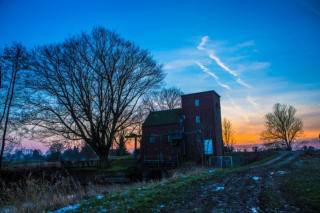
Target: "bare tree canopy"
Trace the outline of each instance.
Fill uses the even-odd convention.
[[[100,27],[95,27],[90,34],[83,33],[67,40],[62,43],[38,47],[33,52],[32,70],[35,77],[29,81],[33,92],[28,101],[32,106],[32,110],[28,112],[33,119],[32,124],[45,136],[61,136],[68,141],[73,140],[81,140],[90,145],[100,158],[102,164],[107,162],[110,148],[118,132],[130,126],[135,119],[135,115],[138,102],[142,95],[158,86],[164,77],[161,67],[154,61],[149,52],[122,38],[117,34]]]
[[[234,130],[231,121],[226,118],[223,119],[222,130],[224,144],[229,152],[233,150],[233,146],[235,142],[234,137]]]
[[[303,124],[301,120],[295,117],[296,110],[293,106],[282,104],[276,103],[273,108],[274,111],[265,115],[266,121],[265,125],[267,129],[261,133],[261,139],[268,143],[276,142],[278,141],[285,144],[287,149],[290,150],[293,148],[291,146],[295,139],[303,133]]]
[[[145,110],[149,111],[156,111],[169,109],[173,109],[181,107],[181,95],[183,94],[180,89],[173,87],[169,88],[163,88],[162,90],[158,91],[153,91],[145,95],[143,98],[142,104]]]
[[[8,134],[10,127],[15,123],[12,120],[16,114],[19,114],[18,103],[16,102],[17,98],[17,92],[21,91],[21,84],[19,84],[19,80],[21,80],[23,70],[27,69],[28,65],[29,55],[25,47],[18,43],[14,43],[10,46],[6,46],[1,52],[0,57],[0,132],[1,136],[0,157],[0,167],[1,169],[3,155],[4,151],[7,147],[13,148],[13,145],[17,142],[14,137],[13,137]]]

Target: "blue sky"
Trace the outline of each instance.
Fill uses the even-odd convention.
[[[0,0],[0,47],[17,40],[29,47],[41,44],[60,42],[67,37],[83,31],[90,31],[93,26],[100,25],[116,31],[124,37],[149,50],[158,62],[163,64],[166,74],[166,86],[177,86],[186,93],[214,89],[221,95],[223,115],[233,121],[240,143],[251,143],[256,140],[263,127],[263,115],[271,110],[274,103],[278,102],[295,105],[298,110],[298,115],[303,119],[305,126],[305,137],[316,137],[316,132],[320,132],[320,53],[320,0],[262,0],[224,1],[220,0],[202,1],[121,1],[41,0]]]

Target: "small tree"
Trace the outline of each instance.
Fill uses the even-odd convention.
[[[61,160],[61,157],[63,149],[63,145],[60,143],[54,143],[52,144],[51,144],[49,148],[49,152],[47,156],[47,160],[50,161],[57,161]]]
[[[297,110],[293,106],[282,104],[276,103],[273,108],[274,111],[265,115],[266,123],[265,122],[266,130],[261,133],[261,139],[268,143],[273,143],[276,141],[280,141],[285,145],[287,150],[292,150],[292,144],[296,139],[298,137],[303,133],[303,124],[301,120],[295,116]]]
[[[96,154],[90,146],[85,144],[82,148],[80,154],[81,158],[85,158],[87,160],[93,159],[97,158],[97,155]]]
[[[234,143],[235,145],[234,134],[234,129],[233,129],[231,121],[224,117],[222,127],[223,134],[223,138],[224,144],[226,148],[226,151],[231,152],[232,152],[233,148]]]
[[[36,149],[34,151],[33,149],[32,155],[32,159],[35,160],[42,160],[43,158],[41,151],[42,150]]]
[[[125,140],[124,139],[123,135],[121,135],[119,141],[118,147],[116,151],[116,154],[119,156],[121,156],[129,154],[126,148]]]

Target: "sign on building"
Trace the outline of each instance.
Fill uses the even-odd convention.
[[[204,142],[204,153],[207,155],[213,155],[213,150],[212,139],[205,139]]]

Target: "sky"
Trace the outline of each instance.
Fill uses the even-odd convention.
[[[318,137],[320,128],[320,0],[252,0],[164,1],[126,1],[38,0],[0,0],[0,47],[18,41],[31,48],[37,45],[60,42],[73,35],[83,32],[89,32],[95,26],[101,26],[116,31],[123,37],[150,51],[153,56],[162,66],[166,75],[164,87],[178,87],[185,93],[214,90],[221,95],[222,115],[232,121],[235,130],[237,144],[250,144],[259,143],[260,134],[264,127],[264,114],[271,112],[274,103],[290,104],[297,108],[297,115],[304,123],[304,139]]]

